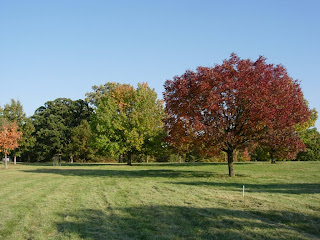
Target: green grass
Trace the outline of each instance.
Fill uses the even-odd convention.
[[[0,169],[0,239],[90,239],[94,240],[101,239],[319,239],[320,233],[320,162],[282,162],[277,164],[263,163],[243,163],[235,164],[236,178],[227,177],[227,165],[223,163],[201,164],[137,164],[133,166],[119,165],[79,164],[57,167],[46,165],[10,165],[8,170]],[[242,196],[242,188],[245,184],[246,194],[244,199]]]

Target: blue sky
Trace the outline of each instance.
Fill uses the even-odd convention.
[[[181,74],[188,69],[194,70],[197,66],[212,66],[229,57],[231,52],[235,52],[242,58],[257,59],[259,55],[264,55],[269,63],[282,64],[286,67],[291,77],[300,80],[303,92],[311,107],[320,110],[320,82],[318,73],[320,69],[320,0],[295,1],[291,0],[263,1],[205,1],[199,0],[189,1],[185,0],[155,1],[100,1],[96,0],[40,1],[30,0],[26,1],[0,0],[0,107],[14,98],[21,101],[27,114],[32,115],[35,110],[47,101],[60,97],[68,97],[75,100],[85,98],[85,93],[91,91],[92,85],[99,85],[109,81],[134,84],[147,81],[157,92],[161,98],[165,80]],[[320,129],[319,119],[316,127]]]

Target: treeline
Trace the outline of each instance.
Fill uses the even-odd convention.
[[[36,110],[33,116],[27,117],[20,102],[13,99],[1,109],[0,117],[18,125],[18,129],[23,133],[18,148],[10,152],[10,156],[24,162],[48,162],[59,156],[66,162],[129,162],[146,162],[153,161],[162,162],[177,161],[194,162],[227,161],[227,155],[222,152],[213,156],[202,155],[196,148],[184,153],[180,152],[166,141],[167,134],[164,127],[165,112],[163,102],[157,98],[157,93],[146,84],[139,84],[137,88],[127,84],[111,83],[99,86],[94,86],[93,91],[86,94],[86,99],[73,100],[66,98],[60,98],[47,102]],[[320,160],[320,135],[317,129],[309,126],[314,124],[317,115],[314,109],[310,123],[299,130],[299,135],[306,145],[306,149],[298,153],[295,160],[310,161]],[[235,155],[235,161],[270,161],[270,152],[261,147],[256,148],[254,152],[244,151],[237,151]]]
[[[155,161],[159,162],[178,161],[194,162],[201,161],[258,161],[283,160],[320,161],[320,134],[314,126],[317,116],[317,111],[309,108],[297,83],[287,76],[286,70],[281,66],[266,65],[264,57],[254,62],[239,59],[235,54],[230,59],[213,68],[199,67],[196,72],[189,71],[166,82],[164,96],[165,103],[157,98],[157,93],[144,82],[135,87],[130,85],[110,82],[100,86],[93,86],[92,91],[87,93],[85,99],[73,100],[66,98],[59,98],[45,103],[37,109],[31,117],[27,117],[20,102],[13,100],[0,109],[1,124],[8,122],[15,124],[23,136],[18,139],[19,147],[10,151],[10,156],[24,162],[47,162],[57,158],[70,162],[132,162],[144,162]]]

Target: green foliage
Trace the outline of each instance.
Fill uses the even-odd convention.
[[[91,128],[87,120],[83,120],[79,126],[74,127],[71,131],[71,141],[68,145],[66,149],[67,152],[70,157],[76,161],[81,161],[81,162],[90,160],[90,159],[94,158],[94,154],[95,152],[93,148],[92,149],[91,138],[93,137],[92,133]]]
[[[35,133],[34,135],[37,139],[34,150],[34,156],[37,161],[50,161],[55,154],[63,154],[67,157],[66,147],[71,141],[71,133],[73,128],[79,126],[82,120],[86,120],[91,116],[92,111],[88,104],[82,100],[71,101],[71,99],[63,98],[59,98],[55,100],[47,102],[41,107],[37,109],[33,117],[35,129]]]
[[[26,116],[23,110],[23,108],[20,102],[21,101],[16,101],[13,99],[12,98],[10,104],[5,104],[5,105],[2,111],[2,116],[10,122],[16,122],[20,128],[22,126],[26,118]]]
[[[305,151],[299,153],[297,157],[297,160],[306,161],[320,161],[320,134],[315,127],[311,129],[308,129],[300,133],[300,137],[306,146],[306,147]]]
[[[161,101],[157,99],[157,93],[146,84],[139,84],[137,89],[127,84],[122,84],[113,88],[109,88],[100,99],[97,105],[96,113],[93,118],[92,127],[95,134],[95,143],[100,152],[106,154],[110,154],[116,156],[121,154],[129,156],[129,162],[132,154],[138,155],[141,154],[151,154],[156,145],[161,149],[161,138],[163,135],[163,125],[162,120],[164,116],[163,106]]]
[[[103,85],[98,86],[94,85],[92,88],[93,92],[90,92],[86,93],[86,102],[87,102],[96,108],[98,105],[101,99],[113,91],[121,85],[119,83],[109,82],[108,82]]]
[[[306,161],[320,161],[320,135],[316,128],[313,128],[318,117],[318,113],[316,109],[312,109],[311,112],[309,120],[304,124],[300,125],[297,125],[295,128],[298,133],[301,140],[302,140],[306,147],[306,149],[298,154],[297,159],[297,160]]]
[[[310,110],[310,115],[307,121],[303,123],[298,123],[300,124],[295,125],[295,131],[298,132],[302,132],[310,128],[315,126],[315,123],[318,117],[318,113],[316,109],[315,108]],[[306,105],[308,106],[308,102],[305,100]]]
[[[270,155],[268,150],[262,147],[257,147],[250,155],[252,161],[270,161]]]
[[[25,122],[24,123],[21,128],[22,134],[23,132],[22,139],[17,155],[20,156],[21,156],[23,162],[24,161],[29,160],[29,152],[32,151],[33,148],[35,144],[36,139],[33,135],[34,131],[35,133],[35,128],[32,122],[31,118],[26,118]]]

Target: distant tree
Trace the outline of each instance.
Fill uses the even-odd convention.
[[[23,132],[18,131],[18,125],[14,123],[10,123],[3,119],[1,120],[0,133],[0,152],[4,153],[5,160],[4,161],[5,165],[5,169],[7,169],[8,168],[7,163],[7,156],[10,152],[11,151],[15,149],[19,146],[19,140],[21,139],[22,133]]]
[[[70,157],[71,162],[80,160],[84,160],[86,161],[93,158],[94,156],[95,151],[92,147],[91,140],[93,136],[90,125],[89,124],[87,120],[83,120],[79,126],[74,127],[71,131],[71,140],[69,144],[67,146],[67,152]]]
[[[92,111],[88,104],[82,100],[78,100],[74,101],[67,98],[59,98],[55,100],[47,102],[42,106],[36,110],[33,116],[33,122],[35,127],[35,131],[34,135],[37,140],[34,149],[34,155],[38,161],[50,161],[55,154],[62,154],[66,157],[67,146],[71,141],[71,132],[73,128],[79,126],[82,120],[88,120],[92,113]]]
[[[161,101],[157,99],[157,93],[146,84],[138,84],[137,90],[129,84],[114,85],[111,83],[104,86],[115,86],[107,90],[98,102],[96,111],[92,123],[92,127],[96,136],[95,141],[97,147],[100,151],[111,154],[115,156],[123,155],[128,158],[128,164],[131,165],[132,154],[148,154],[153,145],[158,142],[157,138],[163,131],[163,125],[162,121],[164,116],[163,106]]]
[[[314,127],[316,121],[318,117],[318,113],[316,109],[312,109],[310,117],[308,121],[304,124],[295,126],[295,128],[298,133],[300,138],[306,146],[305,150],[299,153],[298,152],[297,160],[306,161],[319,161],[320,159],[320,135],[316,128]]]
[[[260,57],[255,61],[241,59],[233,53],[230,59],[224,61],[222,65],[217,65],[212,68],[206,67],[198,67],[196,72],[192,71],[187,71],[182,75],[166,81],[164,96],[168,116],[166,123],[170,142],[177,146],[197,146],[202,148],[204,152],[209,151],[217,153],[221,150],[227,153],[228,159],[229,176],[235,176],[233,166],[235,150],[242,150],[246,148],[251,148],[263,141],[273,140],[271,135],[284,129],[291,136],[295,125],[307,121],[310,113],[304,101],[302,92],[297,81],[292,80],[283,66],[279,65],[267,64],[265,57]]]
[[[23,136],[21,142],[21,144],[17,150],[17,156],[20,156],[22,161],[31,161],[31,153],[36,141],[36,139],[34,135],[33,135],[35,131],[35,127],[34,126],[31,118],[29,117],[27,118],[26,118],[24,123],[21,127],[21,132],[22,130]]]
[[[30,118],[27,118],[25,112],[23,111],[23,107],[20,101],[16,101],[12,98],[10,104],[6,104],[3,109],[2,114],[3,118],[8,120],[10,122],[15,122],[18,126],[18,130],[22,132],[23,133],[23,137],[21,138],[19,143],[19,147],[12,151],[12,153],[14,156],[14,164],[16,164],[16,157],[19,156],[19,157],[23,154],[27,155],[26,154],[26,152],[30,151],[34,144],[35,140],[35,138],[31,135],[34,131],[34,127]]]
[[[304,131],[300,133],[300,137],[306,146],[306,149],[303,151],[298,153],[297,160],[306,161],[320,161],[320,134],[315,127]]]

